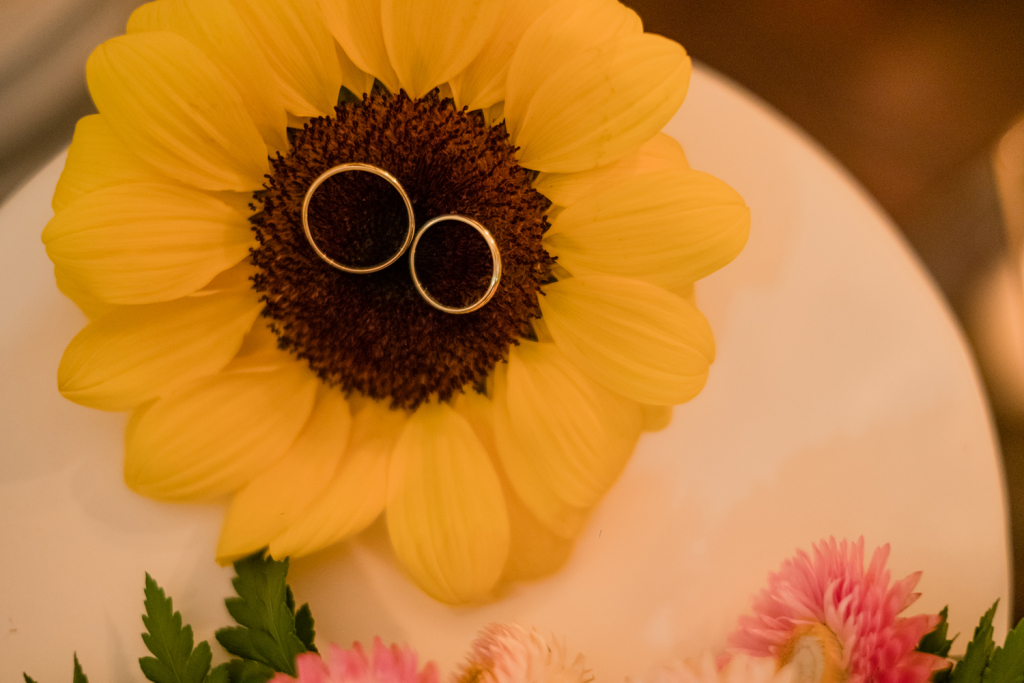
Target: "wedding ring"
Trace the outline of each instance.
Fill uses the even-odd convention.
[[[415,219],[411,202],[403,187],[395,177],[381,168],[366,163],[345,163],[330,168],[315,179],[306,191],[302,207],[302,222],[307,240],[318,256],[333,267],[346,272],[358,274],[366,274],[379,271],[392,264],[402,256],[412,243],[415,232]],[[383,262],[369,266],[355,266],[342,263],[327,255],[314,240],[309,223],[309,208],[314,195],[319,187],[330,178],[337,174],[355,171],[367,172],[384,179],[399,193],[404,203],[408,218],[408,224],[405,238],[397,252]]]
[[[493,296],[496,291],[501,275],[501,261],[499,249],[491,233],[480,223],[470,218],[455,214],[449,214],[435,217],[424,224],[415,235],[410,251],[410,269],[414,285],[419,293],[428,304],[441,311],[452,314],[463,314],[475,311],[484,306]],[[452,221],[464,223],[472,227],[482,236],[490,250],[492,261],[492,276],[486,290],[480,298],[468,305],[460,308],[447,306],[434,299],[425,289],[419,279],[416,269],[416,250],[421,239],[428,229],[438,224],[447,221]]]

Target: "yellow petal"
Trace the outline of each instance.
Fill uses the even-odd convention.
[[[494,407],[490,398],[473,390],[468,390],[456,398],[453,408],[467,420],[495,463],[508,511],[510,527],[510,547],[508,560],[502,577],[503,581],[530,580],[549,575],[563,566],[571,553],[573,542],[555,534],[532,514],[516,494],[510,482],[497,461],[497,450],[494,431]]]
[[[487,108],[481,111],[488,126],[495,126],[504,119],[504,102],[498,102],[498,103]]]
[[[244,338],[236,358],[230,364],[232,368],[254,370],[273,369],[281,364],[281,352],[278,348],[279,340],[275,333],[271,330],[267,321],[258,319],[250,331]]]
[[[117,306],[102,301],[87,291],[75,280],[71,278],[59,267],[54,267],[55,280],[58,290],[72,301],[89,319],[93,320],[114,309]]]
[[[215,190],[249,191],[260,188],[269,169],[266,146],[237,92],[221,74],[216,65],[200,50],[179,35],[165,32],[147,32],[112,38],[96,49],[89,58],[86,71],[90,93],[99,111],[125,145],[144,160],[168,176],[202,189]]]
[[[274,464],[284,455],[306,423],[312,410],[319,383],[307,366],[280,352],[281,361],[275,368],[260,371],[227,369],[215,375],[195,381],[172,394],[136,410],[127,426],[124,471],[126,484],[137,493],[160,500],[189,500],[213,498],[236,490]]]
[[[245,27],[230,0],[160,0],[140,6],[130,17],[127,28],[129,33],[148,31],[169,31],[185,37],[218,65],[222,74],[239,95],[259,132],[272,152],[287,152],[286,116],[270,65],[255,40]]]
[[[661,129],[677,111],[685,96],[691,71],[690,60],[681,46],[661,36],[642,34],[613,38],[575,55],[557,67],[542,83],[514,88],[510,71],[505,115],[522,166],[535,170],[560,173],[582,171],[615,161],[635,151]],[[526,43],[525,38],[516,55],[517,60]]]
[[[518,497],[509,484],[504,489],[507,504],[511,531],[509,557],[502,579],[509,581],[532,580],[550,575],[562,568],[570,556],[573,548],[573,541],[557,535],[535,517]]]
[[[400,87],[398,77],[389,60],[385,45],[382,25],[381,0],[318,0],[326,23],[334,37],[354,64],[361,70],[375,76],[390,90],[397,93]]]
[[[340,45],[336,44],[336,52],[342,76],[342,85],[358,97],[370,92],[374,82],[374,76],[360,69],[348,56],[343,50]]]
[[[460,73],[450,80],[456,105],[460,109],[465,105],[471,110],[487,108],[505,99],[505,87],[510,61],[522,36],[538,17],[554,4],[552,0],[504,0],[501,16],[493,33],[475,59]]]
[[[569,206],[556,217],[544,238],[546,248],[559,264],[575,275],[608,274],[639,279],[667,289],[679,288],[706,276],[733,260],[746,244],[750,225],[750,212],[738,193],[715,177],[693,170],[684,172],[660,171],[627,178],[612,186],[604,186]]]
[[[657,432],[666,428],[671,422],[673,415],[673,410],[671,406],[641,405],[643,416],[643,432]]]
[[[510,351],[507,372],[496,377],[495,402],[497,449],[504,469],[518,495],[535,516],[547,523],[559,504],[582,510],[590,508],[600,500],[618,477],[634,448],[642,426],[640,405],[605,388],[577,367],[553,344],[524,342]],[[554,532],[564,532],[551,525]]]
[[[493,428],[493,404],[491,399],[469,387],[465,392],[458,395],[453,402],[452,406],[459,415],[466,419],[489,454],[496,455]]]
[[[228,564],[268,546],[271,541],[303,514],[329,484],[341,460],[348,441],[351,419],[347,401],[339,390],[321,386],[313,410],[305,427],[280,461],[254,478],[234,495],[225,515],[217,548],[217,560],[222,564]]]
[[[562,497],[555,495],[545,473],[538,468],[536,459],[525,456],[517,457],[526,451],[518,439],[519,431],[512,425],[507,408],[507,401],[496,393],[493,414],[493,430],[495,442],[495,449],[503,478],[532,516],[557,537],[567,540],[574,539],[582,529],[590,510],[569,505]],[[507,390],[508,363],[503,363],[497,366],[494,373],[496,392],[499,388],[503,396]],[[499,438],[502,442],[500,450],[496,442]]]
[[[608,388],[640,403],[659,405],[674,405],[690,400],[703,388],[714,353],[713,337],[707,321],[697,309],[680,297],[642,281],[606,276],[578,276],[547,285],[540,306],[549,331],[558,347],[575,363]]]
[[[247,290],[252,289],[254,277],[259,271],[250,259],[243,259],[241,262],[217,275],[198,293],[202,294],[219,293],[228,291]]]
[[[693,282],[684,286],[669,289],[675,294],[681,297],[694,306],[697,306],[695,288]]]
[[[392,455],[388,487],[387,525],[395,552],[409,573],[425,592],[442,602],[457,604],[481,599],[492,589],[503,571],[509,548],[509,522],[500,482],[484,448],[466,420],[446,404],[431,404],[419,407],[401,432]]]
[[[316,0],[234,0],[235,5],[251,33],[263,48],[275,76],[286,110],[296,116],[333,116],[342,80],[335,45]]]
[[[42,238],[52,262],[88,294],[109,303],[136,304],[171,300],[192,293],[205,285],[216,275],[242,260],[255,242],[246,219],[226,204],[205,193],[176,185],[132,184],[102,188],[76,199],[48,223],[43,232]]]
[[[392,449],[408,417],[405,412],[389,409],[387,402],[370,402],[356,413],[352,421],[351,434],[347,448],[334,475],[322,491],[301,514],[270,542],[270,554],[276,558],[303,556],[327,547],[361,531],[371,524],[384,510],[387,492],[388,471]]]
[[[232,359],[262,308],[255,291],[249,290],[190,296],[167,302],[135,306],[119,306],[89,324],[73,338],[64,353],[58,371],[58,386],[65,398],[85,406],[107,410],[129,410],[160,395],[164,395],[193,380],[216,373]]]
[[[527,27],[515,48],[509,64],[506,88],[506,110],[510,113],[506,123],[511,137],[515,139],[530,99],[545,80],[564,64],[580,54],[614,38],[642,33],[642,22],[636,13],[615,0],[560,0],[552,5]]]
[[[466,67],[480,51],[494,30],[502,7],[501,0],[381,0],[381,22],[384,42],[389,60],[397,75],[400,87],[406,90],[410,97],[419,98],[446,82]]]
[[[85,116],[77,122],[66,162],[55,190],[52,205],[55,213],[59,212],[75,199],[97,188],[124,183],[153,182],[168,182],[169,179],[144,162],[124,145],[100,114]]]
[[[642,34],[642,22],[636,13],[615,0],[562,0],[553,4],[527,27],[516,46],[509,65],[506,89],[506,123],[511,137],[515,140],[531,99],[543,82],[563,65],[579,55],[614,38]]]
[[[496,409],[508,411],[508,426],[515,431],[524,456],[533,461],[554,494],[573,507],[588,508],[596,504],[616,480],[634,448],[642,426],[642,414],[638,404],[605,388],[573,364],[556,345],[524,341],[511,349],[504,384],[496,387]],[[504,439],[498,438],[498,451],[506,470],[511,473],[513,456],[504,449]]]
[[[542,193],[555,204],[562,207],[570,206],[585,196],[606,187],[611,187],[627,179],[640,174],[666,170],[686,171],[689,166],[681,145],[671,137],[663,133],[658,133],[637,151],[611,164],[576,173],[540,173],[533,184],[535,189]]]

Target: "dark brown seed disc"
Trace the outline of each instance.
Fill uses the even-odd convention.
[[[313,119],[301,130],[293,130],[291,152],[272,161],[272,176],[258,198],[262,208],[251,219],[260,245],[252,256],[259,270],[254,283],[266,303],[264,312],[283,346],[305,360],[325,382],[378,399],[389,399],[395,407],[412,408],[435,395],[445,401],[469,385],[481,384],[516,340],[530,334],[530,320],[540,316],[537,299],[541,284],[550,278],[551,259],[541,245],[549,202],[531,187],[532,174],[518,165],[503,125],[488,127],[478,113],[457,112],[451,101],[431,96],[412,101],[404,94],[375,93],[361,102],[339,105],[335,117]],[[412,200],[417,227],[439,214],[462,214],[482,223],[491,233],[499,246],[503,271],[500,285],[490,302],[476,312],[455,316],[434,309],[417,294],[409,272],[408,253],[384,271],[363,275],[336,270],[317,256],[306,238],[300,218],[307,187],[325,170],[349,161],[373,164],[396,176]],[[343,173],[338,182],[324,182],[310,206],[310,224],[318,246],[334,259],[355,265],[382,262],[403,236],[404,207],[393,188],[365,173]],[[426,232],[417,254],[417,272],[434,298],[450,305],[463,305],[481,296],[491,275],[491,253],[475,229],[449,221]]]

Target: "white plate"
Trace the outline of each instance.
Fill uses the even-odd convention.
[[[386,544],[372,537],[292,563],[296,598],[312,603],[320,643],[382,638],[409,644],[450,671],[478,629],[493,620],[513,620],[567,636],[570,649],[583,651],[599,680],[616,681],[673,658],[720,646],[753,593],[785,557],[823,537],[865,537],[869,548],[889,541],[894,579],[922,568],[921,599],[910,611],[935,611],[949,603],[953,632],[962,631],[961,647],[979,614],[994,600],[1009,595],[1004,483],[983,394],[960,331],[930,280],[878,206],[824,152],[765,105],[705,68],[696,69],[686,105],[666,129],[682,141],[694,167],[720,176],[739,190],[753,209],[753,225],[748,248],[732,265],[698,285],[698,299],[716,334],[719,354],[706,389],[696,400],[678,409],[668,430],[644,437],[623,477],[594,515],[567,567],[549,580],[516,587],[498,603],[478,608],[451,609],[431,601],[406,581],[388,558]],[[54,374],[63,349],[85,320],[57,291],[39,237],[63,159],[57,158],[0,210],[0,377],[0,680],[14,682],[24,670],[43,683],[69,680],[74,649],[94,682],[142,680],[134,659],[146,653],[140,640],[143,575],[148,570],[168,591],[201,640],[229,621],[220,600],[230,594],[230,572],[212,561],[222,505],[163,505],[128,493],[120,477],[124,416],[80,408],[59,397]]]

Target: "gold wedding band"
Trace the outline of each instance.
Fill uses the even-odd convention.
[[[366,163],[345,163],[330,168],[315,179],[306,192],[302,208],[302,221],[305,234],[309,243],[319,257],[332,266],[347,273],[366,274],[379,271],[392,264],[402,256],[412,243],[415,232],[415,218],[411,202],[403,187],[395,177],[381,168]],[[405,205],[408,217],[407,233],[400,249],[385,262],[366,267],[358,267],[344,264],[332,258],[322,251],[312,236],[308,217],[309,207],[314,194],[322,183],[337,174],[355,171],[367,172],[379,176],[391,184],[399,193]]]
[[[415,287],[424,300],[438,310],[452,314],[463,314],[472,312],[484,306],[493,296],[496,291],[501,275],[501,262],[500,253],[496,242],[490,232],[480,223],[470,218],[455,214],[449,214],[433,218],[423,225],[416,234],[410,250],[410,270]],[[424,288],[417,275],[415,262],[417,246],[424,233],[433,226],[446,221],[452,221],[461,222],[474,228],[483,238],[490,249],[492,260],[492,277],[486,290],[480,298],[467,306],[459,308],[447,306],[434,299]]]

